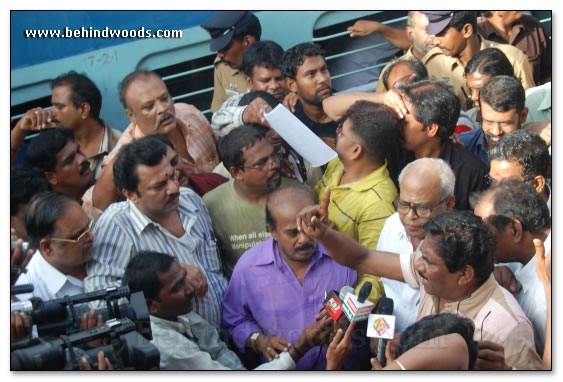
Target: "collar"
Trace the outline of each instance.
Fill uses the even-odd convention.
[[[45,280],[49,280],[45,284],[50,293],[54,296],[63,288],[67,281],[76,286],[83,289],[83,281],[78,279],[73,276],[64,274],[57,269],[46,261],[42,254],[38,250],[34,255],[37,259],[42,279]]]
[[[224,66],[233,72],[233,75],[238,73],[242,73],[241,70],[237,69],[233,69],[233,68],[223,61],[222,61],[220,57],[216,56],[213,63],[216,71],[218,66]]]
[[[513,24],[509,32],[509,39],[508,41],[500,34],[496,30],[491,22],[486,19],[486,21],[479,24],[481,30],[485,33],[482,34],[488,39],[492,36],[496,36],[498,39],[502,39],[507,44],[512,45],[512,40],[513,42],[515,38],[520,32],[520,31],[524,30],[523,17],[517,21]]]
[[[88,159],[92,159],[107,155],[111,150],[110,151],[110,146],[112,146],[113,140],[113,136],[112,131],[107,122],[103,121],[102,120],[104,128],[104,133],[102,139],[102,143],[100,147],[99,152],[95,154],[88,158]]]
[[[495,279],[492,272],[489,277],[481,286],[468,296],[462,297],[461,299],[445,304],[444,308],[440,313],[455,313],[459,312],[465,316],[474,320],[483,305],[492,295],[497,288],[498,284]],[[432,296],[436,312],[438,312],[438,306],[439,298],[435,296]]]
[[[193,335],[192,326],[201,320],[197,314],[193,311],[186,314],[177,317],[177,321],[172,321],[157,317],[153,315],[150,315],[151,324],[164,329],[170,329],[186,336],[191,339],[195,336]]]
[[[180,204],[177,210],[186,233],[190,232],[191,228],[197,219],[197,215],[199,211],[198,207],[189,197],[185,197],[188,192],[186,188],[180,188]],[[150,224],[165,231],[168,231],[159,224],[153,221],[136,207],[135,203],[130,200],[127,200],[129,211],[133,224],[133,229],[139,236]]]
[[[335,158],[333,163],[334,169],[328,185],[332,189],[338,188],[343,189],[349,189],[358,192],[366,191],[376,186],[380,183],[384,181],[390,176],[387,168],[387,159],[379,168],[368,175],[352,183],[346,184],[339,184],[344,173],[344,167],[339,158]]]
[[[536,271],[536,256],[534,255],[528,262],[527,264],[517,270],[514,275],[521,285],[523,290],[527,290],[534,286],[534,280],[537,280],[539,282]]]

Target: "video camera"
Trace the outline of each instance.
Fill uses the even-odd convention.
[[[37,325],[38,338],[25,338],[11,342],[11,370],[80,370],[80,360],[82,356],[86,357],[92,368],[97,368],[97,353],[102,350],[114,367],[123,370],[142,370],[159,369],[160,354],[157,348],[149,342],[152,338],[150,319],[143,292],[130,293],[129,287],[113,287],[93,292],[65,297],[44,302],[39,299],[34,299],[33,304],[11,306],[13,311],[21,306],[29,318],[31,323]],[[105,300],[107,307],[96,310],[96,316],[102,314],[104,326],[80,331],[81,313],[89,311],[87,303],[96,300]],[[85,344],[101,337],[109,338],[109,344],[90,349],[85,348]],[[118,299],[128,298],[130,303],[118,304]]]

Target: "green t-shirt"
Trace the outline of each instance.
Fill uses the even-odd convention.
[[[234,266],[242,254],[247,250],[269,238],[271,234],[266,230],[265,215],[265,204],[260,205],[250,203],[239,196],[234,187],[234,180],[230,180],[204,195],[203,200],[209,211],[220,248],[224,272],[227,278],[231,276]],[[300,184],[292,179],[282,177],[281,187]]]

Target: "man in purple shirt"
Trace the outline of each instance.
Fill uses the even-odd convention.
[[[253,351],[261,355],[263,360],[270,360],[298,339],[299,335],[307,325],[315,321],[315,317],[321,309],[326,294],[333,290],[339,291],[345,285],[356,286],[356,272],[340,265],[329,257],[324,247],[315,240],[297,231],[296,220],[297,213],[303,208],[315,204],[315,196],[310,190],[295,186],[280,189],[270,194],[266,204],[266,226],[272,237],[268,240],[257,245],[244,253],[236,265],[223,300],[223,323],[233,341],[242,353]],[[297,363],[296,370],[324,370],[326,366],[326,348],[313,347]],[[350,360],[355,362],[357,357],[351,356]]]

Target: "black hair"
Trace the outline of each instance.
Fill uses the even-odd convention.
[[[44,191],[33,196],[26,206],[24,212],[24,218],[27,235],[33,248],[40,248],[40,242],[43,238],[54,235],[56,230],[56,223],[64,214],[68,207],[72,203],[78,203],[69,196],[61,193],[50,191]]]
[[[130,109],[126,102],[125,98],[127,91],[129,87],[137,78],[144,77],[155,77],[161,79],[160,75],[156,72],[142,69],[139,69],[127,75],[118,85],[118,90],[119,98],[121,103],[125,109]]]
[[[541,196],[532,186],[514,179],[504,179],[487,190],[482,194],[481,199],[490,197],[494,199],[493,205],[495,216],[491,217],[490,221],[498,231],[504,232],[508,223],[517,220],[522,224],[523,230],[535,234],[541,233],[545,229],[551,227],[551,219],[549,209],[545,201]]]
[[[362,100],[356,102],[350,106],[342,120],[348,120],[351,122],[350,129],[353,134],[359,138],[363,147],[366,152],[369,159],[374,163],[383,164],[386,157],[388,148],[397,143],[397,134],[400,127],[400,120],[397,115],[392,109],[385,105]]]
[[[383,72],[382,77],[383,84],[386,90],[389,90],[388,81],[392,71],[397,65],[402,64],[408,64],[415,75],[415,78],[412,79],[412,81],[416,81],[426,79],[428,79],[428,72],[425,66],[419,60],[413,59],[397,59],[391,63],[389,67]]]
[[[464,25],[469,24],[472,26],[474,35],[478,34],[477,19],[477,11],[456,11],[453,16],[448,25],[443,31],[446,31],[448,27],[454,27],[457,31],[461,31]]]
[[[96,120],[101,121],[99,117],[102,103],[102,96],[100,91],[93,81],[88,78],[85,74],[80,74],[74,71],[68,71],[70,72],[60,75],[54,79],[51,86],[51,89],[61,86],[68,85],[71,89],[71,101],[75,108],[79,107],[84,103],[88,103],[90,106],[90,115]]]
[[[226,169],[235,168],[244,168],[243,149],[248,149],[254,146],[258,142],[266,137],[265,132],[251,125],[244,125],[234,130],[233,130],[223,137],[219,142],[219,152],[223,163]]]
[[[424,225],[425,235],[432,235],[436,237],[438,255],[443,259],[449,273],[458,271],[469,265],[474,269],[476,280],[480,286],[488,279],[494,269],[496,240],[494,235],[485,224],[481,218],[476,216],[471,211],[464,211],[450,210],[433,218]]]
[[[66,146],[68,142],[74,142],[74,135],[71,129],[59,127],[52,129],[48,129],[41,131],[40,135],[32,139],[27,148],[26,155],[26,163],[32,166],[39,168],[45,172],[54,170],[57,164],[57,154]]]
[[[460,113],[460,104],[459,100],[452,90],[450,86],[442,82],[430,80],[421,80],[400,85],[398,88],[401,92],[414,107],[413,113],[416,120],[423,124],[424,128],[428,127],[431,123],[436,123],[438,126],[437,136],[442,139],[446,139],[454,133]]]
[[[505,75],[514,77],[514,70],[512,65],[504,53],[496,48],[487,48],[476,53],[467,64],[464,71],[464,75],[466,76],[471,73],[486,74],[492,77],[501,75]]]
[[[44,173],[41,169],[25,164],[16,164],[10,168],[10,216],[15,216],[20,205],[26,205],[35,194],[48,190],[49,184]]]
[[[491,106],[496,112],[506,112],[515,109],[518,114],[525,108],[525,91],[520,81],[512,76],[501,75],[492,78],[480,89],[480,100],[481,104],[484,102]]]
[[[274,69],[279,69],[282,56],[284,52],[282,47],[278,44],[272,41],[266,40],[268,41],[258,41],[250,45],[245,51],[243,55],[243,67],[245,75],[252,78],[255,66],[263,67],[271,70]]]
[[[551,157],[546,143],[541,137],[524,129],[518,129],[511,133],[503,135],[497,144],[493,146],[489,152],[489,159],[491,160],[515,162],[522,166],[522,171],[521,175],[525,182],[531,181],[534,177],[539,176],[548,177],[548,171],[551,164]]]
[[[320,47],[320,46],[314,43],[301,43],[287,50],[283,55],[281,59],[281,71],[284,78],[296,79],[297,67],[304,64],[305,57],[311,57],[320,56],[324,58],[325,52]]]
[[[467,345],[469,356],[468,370],[472,370],[476,361],[478,349],[477,342],[473,340],[475,328],[473,321],[467,318],[450,313],[442,313],[424,317],[410,326],[401,334],[395,356],[396,358],[421,343],[440,336],[456,333],[462,336]]]
[[[120,191],[124,189],[139,194],[138,189],[139,180],[137,170],[138,165],[155,166],[161,163],[166,156],[167,146],[162,140],[153,138],[150,135],[142,138],[134,140],[120,149],[118,156],[113,166],[113,177],[115,185]]]
[[[239,102],[239,106],[245,106],[249,104],[257,98],[262,98],[272,109],[276,107],[281,102],[271,94],[264,91],[250,91],[242,96]]]
[[[256,42],[260,40],[262,31],[260,22],[258,18],[252,13],[248,22],[240,26],[236,27],[234,32],[233,39],[242,40],[245,36],[250,35],[256,38]]]
[[[122,285],[129,287],[131,293],[142,291],[145,297],[155,300],[159,300],[160,291],[163,285],[159,278],[158,274],[167,272],[176,260],[173,256],[153,251],[146,250],[137,252],[131,259],[127,265],[122,280]]]
[[[274,230],[276,228],[277,224],[270,210],[270,206],[272,202],[277,196],[280,192],[292,192],[294,196],[290,199],[297,199],[296,193],[305,198],[310,198],[313,204],[317,203],[317,195],[309,188],[302,185],[294,185],[290,186],[281,187],[271,192],[268,196],[265,206],[265,216],[266,224],[271,226]]]

